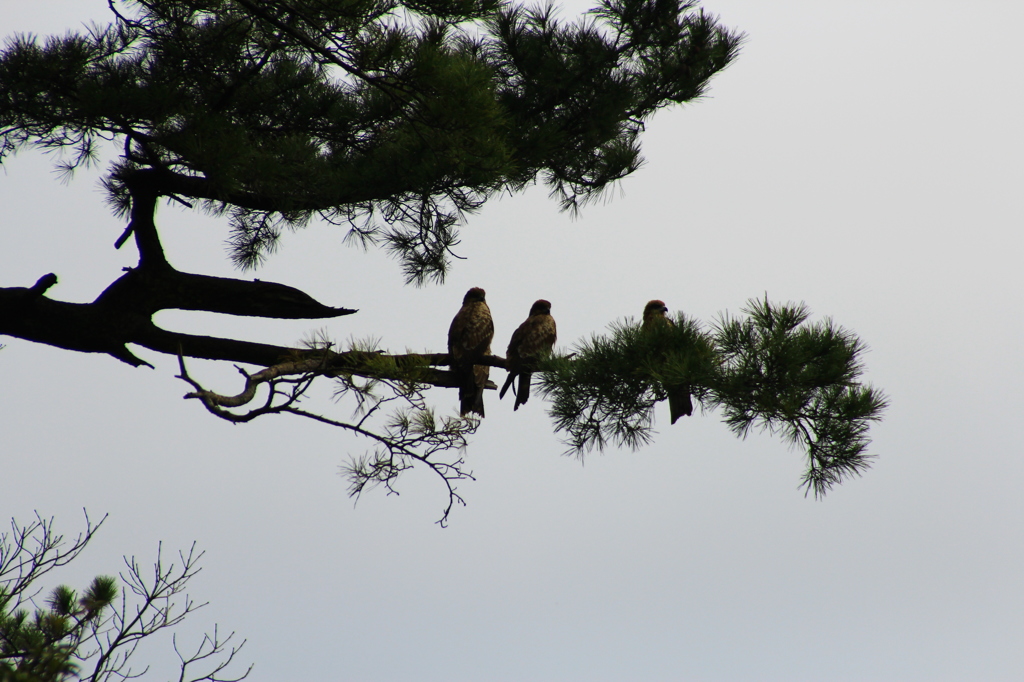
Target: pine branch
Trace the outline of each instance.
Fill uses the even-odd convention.
[[[744,308],[745,318],[722,317],[708,333],[695,321],[679,314],[675,324],[644,331],[629,320],[611,325],[610,333],[578,344],[573,359],[555,359],[543,366],[542,389],[553,398],[550,413],[557,431],[566,432],[570,452],[580,456],[611,444],[636,449],[652,440],[655,404],[669,398],[665,386],[687,385],[706,410],[721,408],[724,422],[741,438],[755,428],[780,435],[788,442],[805,450],[808,461],[802,485],[816,496],[824,495],[831,487],[867,469],[873,456],[866,453],[869,423],[880,420],[888,401],[880,390],[861,384],[863,343],[850,332],[828,321],[808,323],[810,312],[802,305],[780,305],[754,300]]]
[[[450,360],[446,353],[430,356],[386,356],[367,349],[356,348],[345,353],[331,354],[322,346],[318,357],[274,366],[252,375],[239,368],[246,380],[245,390],[236,396],[222,396],[206,389],[188,373],[183,356],[179,356],[180,378],[196,389],[184,398],[200,399],[209,412],[222,419],[236,423],[244,423],[269,414],[289,414],[348,431],[373,442],[376,449],[361,457],[353,457],[343,471],[350,482],[350,494],[357,498],[366,490],[382,484],[390,493],[398,493],[395,485],[398,477],[416,463],[425,466],[439,477],[446,489],[448,501],[438,522],[445,526],[454,505],[466,503],[457,491],[457,482],[473,478],[461,455],[480,422],[474,418],[439,417],[425,404],[422,380],[435,374],[420,360],[428,358],[447,364]],[[299,406],[317,377],[331,374],[336,380],[335,399],[348,395],[356,397],[356,420],[347,422],[309,411]],[[353,372],[331,368],[332,357],[363,356],[365,381],[357,381]],[[234,412],[227,408],[243,407],[254,401],[260,386],[267,386],[267,394],[261,405],[243,412]],[[490,361],[503,366],[505,360],[491,356]],[[384,411],[395,407],[388,417]]]

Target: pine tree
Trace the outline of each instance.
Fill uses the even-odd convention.
[[[86,530],[69,542],[54,529],[54,521],[37,515],[35,520],[25,525],[12,518],[9,533],[0,533],[0,682],[61,682],[67,680],[113,681],[140,677],[149,669],[133,659],[139,645],[162,631],[174,628],[205,603],[194,602],[185,591],[190,580],[198,573],[203,552],[178,552],[178,562],[165,566],[159,553],[156,562],[145,569],[133,558],[124,557],[125,569],[119,579],[98,575],[81,595],[63,584],[50,591],[43,607],[35,600],[42,589],[39,584],[50,572],[75,560],[92,540],[107,517],[93,525],[86,514]],[[228,677],[224,672],[245,643],[231,644],[234,633],[224,637],[215,630],[204,635],[198,647],[190,652],[173,639],[173,648],[179,661],[179,679],[213,682],[237,682],[247,677],[252,666],[239,675]]]
[[[45,274],[32,286],[0,288],[0,333],[75,351],[103,353],[135,366],[146,365],[126,344],[179,356],[182,378],[196,389],[189,394],[218,417],[242,422],[276,411],[308,417],[369,437],[378,449],[351,464],[352,492],[391,482],[414,462],[426,464],[446,482],[451,504],[461,501],[454,484],[470,475],[443,453],[461,452],[478,421],[435,416],[423,399],[428,386],[455,387],[447,353],[387,356],[369,342],[341,350],[326,339],[298,348],[179,333],[158,327],[151,317],[168,308],[287,319],[321,319],[353,314],[353,309],[326,305],[290,285],[179,272],[166,260],[154,214],[159,201],[171,200],[224,217],[230,223],[232,258],[241,269],[255,268],[273,253],[281,232],[321,220],[340,225],[357,242],[385,249],[401,261],[407,283],[444,280],[461,223],[491,197],[545,182],[564,210],[574,211],[641,165],[640,138],[646,120],[661,108],[694,100],[737,55],[742,38],[688,0],[604,0],[580,21],[559,22],[552,7],[533,9],[493,0],[137,0],[110,4],[115,18],[105,26],[42,41],[19,35],[0,54],[0,160],[27,147],[61,151],[67,173],[97,158],[100,142],[115,140],[121,151],[105,172],[104,183],[113,212],[128,222],[115,246],[134,240],[140,260],[89,304],[72,304],[47,297],[57,275]],[[710,405],[729,405],[728,423],[740,432],[759,419],[772,426],[789,413],[723,397],[746,375],[721,373],[733,361],[726,346],[681,340],[678,357],[658,372],[681,374]],[[565,401],[583,400],[584,384],[551,379],[557,427],[568,429],[579,448],[602,442],[606,428],[624,430],[623,442],[634,445],[647,437],[635,425],[649,402],[663,397],[647,379],[628,380],[615,390],[637,390],[611,402],[623,419],[594,428],[572,424]],[[307,412],[298,404],[314,377],[330,376],[359,402],[363,416],[353,423]],[[239,395],[224,396],[205,389],[187,372],[186,358],[226,360],[258,366]],[[239,413],[263,385],[271,388],[265,405]],[[503,368],[504,358],[486,355],[478,362]],[[588,366],[584,352],[570,372],[578,374]],[[772,384],[756,389],[785,392],[790,389]],[[384,407],[405,406],[384,419]],[[679,333],[705,338],[682,324]]]

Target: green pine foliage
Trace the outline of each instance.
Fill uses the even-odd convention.
[[[46,601],[46,607],[36,609],[32,615],[24,608],[9,610],[10,605],[21,598],[21,594],[13,594],[6,585],[0,585],[0,682],[55,682],[76,678],[79,667],[77,655],[80,644],[105,620],[105,611],[119,595],[116,579],[108,576],[98,576],[80,598],[70,587],[60,586],[54,589]]]
[[[344,225],[361,244],[379,244],[401,258],[409,281],[443,278],[458,235],[456,224],[498,191],[516,192],[541,179],[566,208],[574,209],[641,165],[639,138],[645,120],[659,108],[700,97],[711,77],[734,59],[742,38],[685,0],[605,0],[585,18],[565,24],[555,20],[552,6],[532,9],[493,0],[138,0],[110,3],[117,15],[112,24],[58,38],[15,37],[0,54],[0,158],[28,145],[62,151],[66,171],[96,159],[99,144],[112,139],[124,151],[105,177],[111,203],[121,213],[129,209],[133,185],[145,179],[160,196],[174,196],[231,216],[233,257],[239,266],[254,267],[271,253],[280,233],[319,217]]]
[[[667,398],[666,387],[686,385],[705,410],[721,409],[725,423],[742,438],[754,428],[781,435],[786,441],[805,450],[808,459],[802,485],[818,497],[851,475],[859,475],[869,466],[872,455],[867,454],[869,422],[880,420],[888,401],[881,391],[859,382],[865,345],[857,336],[828,320],[810,322],[807,306],[751,300],[740,317],[724,316],[708,329],[679,313],[674,326],[662,325],[647,331],[629,320],[612,324],[608,335],[597,335],[576,346],[574,354],[550,359],[543,367],[542,388],[552,399],[551,415],[557,431],[566,432],[570,452],[581,455],[610,444],[638,449],[652,439],[655,405]]]

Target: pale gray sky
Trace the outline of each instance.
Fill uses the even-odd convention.
[[[738,441],[712,412],[670,425],[662,404],[656,443],[637,452],[609,451],[580,463],[565,457],[539,399],[517,412],[489,392],[488,415],[467,456],[477,480],[460,486],[469,507],[456,510],[446,531],[434,525],[445,498],[424,472],[405,476],[398,497],[372,492],[353,506],[337,467],[369,446],[334,430],[281,417],[231,427],[182,397],[174,359],[141,351],[155,371],[5,338],[0,358],[0,516],[54,515],[68,533],[81,526],[81,508],[112,515],[92,548],[60,578],[80,586],[96,573],[116,573],[123,553],[149,561],[161,539],[166,549],[198,544],[208,551],[192,594],[212,604],[187,629],[194,634],[215,621],[249,639],[243,657],[256,663],[252,680],[708,680],[1018,680],[1024,678],[1024,467],[1019,426],[1024,405],[1022,221],[1023,5],[1003,2],[773,2],[709,0],[703,6],[749,36],[738,62],[714,80],[706,100],[655,116],[645,138],[646,166],[574,221],[539,190],[490,205],[464,227],[460,261],[445,287],[408,288],[395,262],[340,245],[340,234],[322,226],[295,234],[258,277],[299,286],[326,304],[359,308],[360,314],[327,322],[220,320],[212,315],[163,313],[159,323],[178,329],[292,344],[321,326],[337,338],[379,336],[390,350],[443,350],[449,321],[470,285],[487,288],[501,350],[535,298],[550,299],[564,348],[624,316],[638,316],[651,297],[706,321],[755,297],[797,301],[855,331],[869,344],[867,379],[892,397],[885,421],[872,429],[875,467],[816,502],[797,490],[803,457],[766,433]],[[28,286],[49,271],[61,278],[49,294],[62,300],[91,301],[135,256],[111,248],[124,226],[108,214],[93,172],[62,186],[39,153],[13,158],[0,179],[4,247],[0,252],[0,286]],[[223,251],[225,224],[167,205],[158,216],[171,260],[181,270],[233,276]],[[0,32],[52,33],[106,17],[102,0],[4,2]],[[201,380],[227,393],[238,389],[235,369],[196,362],[192,368]],[[455,393],[436,390],[435,404],[454,411]]]

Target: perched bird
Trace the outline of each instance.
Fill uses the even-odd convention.
[[[516,396],[514,410],[528,401],[532,372],[535,368],[539,359],[551,353],[556,341],[556,324],[550,313],[551,303],[546,300],[537,300],[531,307],[528,318],[513,333],[506,354],[508,375],[498,397],[502,399],[515,378],[519,377],[518,389],[514,389]]]
[[[484,417],[483,393],[489,377],[489,366],[474,363],[480,356],[491,354],[490,344],[494,334],[493,322],[489,308],[485,300],[485,290],[474,286],[465,294],[462,306],[452,321],[448,336],[448,350],[452,360],[451,368],[457,378],[459,389],[460,411],[463,416],[472,411]]]
[[[689,384],[681,384],[673,386],[662,386],[668,395],[671,423],[674,424],[679,417],[685,415],[692,415],[693,407]],[[659,325],[675,326],[674,321],[667,317],[668,308],[662,300],[651,300],[644,307],[642,329],[646,331],[654,329]]]

